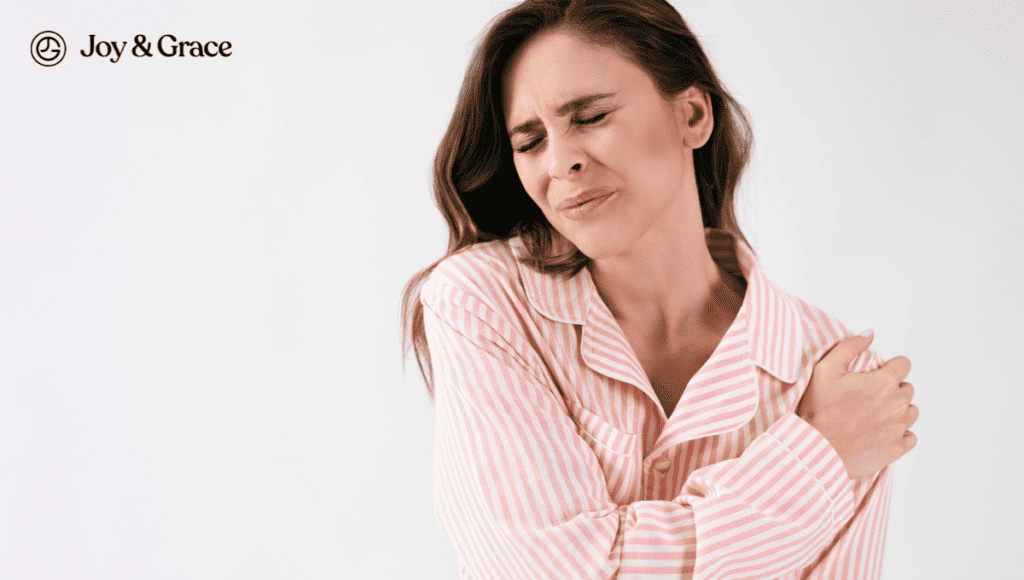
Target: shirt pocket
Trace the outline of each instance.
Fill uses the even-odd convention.
[[[640,438],[638,434],[620,430],[595,413],[576,403],[573,407],[572,411],[578,432],[594,452],[603,471],[610,496],[618,505],[638,500],[637,495],[640,489]]]

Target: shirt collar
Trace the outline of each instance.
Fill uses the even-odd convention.
[[[789,296],[779,290],[764,277],[749,246],[728,231],[708,228],[704,232],[711,257],[727,272],[742,275],[747,283],[746,293],[735,324],[745,320],[751,348],[751,359],[759,367],[786,383],[795,383],[800,373],[803,348],[803,334],[796,308]],[[540,273],[521,263],[517,264],[527,297],[533,308],[549,319],[560,322],[581,325],[600,317],[590,316],[595,308],[607,310],[600,297],[587,268],[569,279],[560,275]],[[610,369],[598,369],[616,379],[647,383],[642,371],[637,363],[634,368],[618,368],[616,372],[604,372]],[[555,253],[565,253],[572,249],[571,243],[556,235]],[[519,239],[512,239],[511,244],[514,254],[518,258],[524,253]]]

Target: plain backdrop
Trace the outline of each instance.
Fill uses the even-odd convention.
[[[399,297],[405,280],[444,253],[447,232],[429,192],[431,158],[447,124],[470,51],[483,26],[509,3],[495,0],[145,4],[86,2],[5,3],[0,12],[0,579],[455,579],[457,558],[432,513],[433,408],[412,362],[403,373],[398,330]],[[754,120],[756,149],[740,193],[739,218],[768,276],[781,288],[835,314],[855,331],[873,327],[882,356],[907,355],[917,393],[919,446],[897,463],[883,572],[885,579],[1019,578],[1022,510],[1020,430],[1024,262],[1024,3],[790,3],[675,0],[723,78]],[[90,36],[132,44],[135,35],[233,43],[230,58],[82,57]],[[30,40],[41,30],[58,31],[71,47],[62,64],[46,69],[30,59]]]

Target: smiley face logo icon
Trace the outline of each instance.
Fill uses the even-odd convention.
[[[62,61],[66,53],[66,44],[63,38],[58,33],[51,31],[44,31],[36,35],[33,39],[31,45],[31,53],[33,58],[38,64],[48,67],[53,66]]]

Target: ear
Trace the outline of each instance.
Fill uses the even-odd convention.
[[[701,90],[695,86],[692,86],[675,97],[675,106],[679,128],[683,137],[683,144],[690,149],[698,149],[707,143],[714,127],[713,114],[710,95]]]

